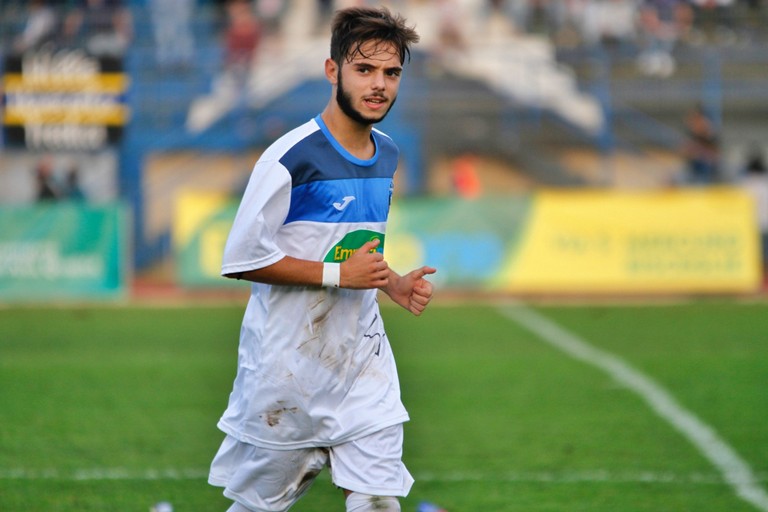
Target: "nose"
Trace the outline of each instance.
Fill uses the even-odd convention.
[[[373,77],[371,86],[373,90],[378,91],[384,90],[386,87],[386,81],[383,72],[378,72],[373,74]]]

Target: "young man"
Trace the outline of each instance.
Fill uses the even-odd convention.
[[[401,400],[396,367],[377,304],[378,289],[415,315],[420,315],[432,298],[432,286],[424,277],[436,269],[424,266],[402,276],[390,269],[382,255],[398,151],[392,140],[371,126],[384,118],[396,100],[404,62],[419,35],[387,10],[361,7],[337,11],[332,28],[331,57],[325,61],[325,74],[332,87],[331,99],[321,114],[277,140],[257,161],[225,247],[222,274],[254,282],[241,330],[238,370],[229,404],[218,425],[227,435],[213,462],[208,482],[225,488],[224,494],[235,502],[228,512],[286,511],[306,492],[322,468],[330,466],[333,483],[344,491],[347,511],[400,511],[397,496],[406,496],[414,481],[402,462],[402,423],[409,419]]]

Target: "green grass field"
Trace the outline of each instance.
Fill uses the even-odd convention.
[[[409,497],[402,501],[403,512],[414,512],[420,501],[434,502],[451,512],[520,511],[658,512],[663,511],[728,512],[767,510],[768,464],[768,303],[709,300],[682,304],[530,306],[521,310],[513,306],[437,303],[421,318],[410,317],[402,310],[386,307],[384,313],[398,362],[405,403],[412,417],[406,428],[406,462],[417,481]],[[201,307],[29,307],[0,309],[0,512],[147,511],[155,501],[172,501],[176,512],[224,512],[230,503],[206,483],[207,467],[223,436],[214,427],[225,405],[235,371],[237,338],[244,304]],[[632,369],[673,397],[676,407],[666,414],[655,411],[641,392],[600,368],[602,359]],[[295,511],[324,512],[344,510],[341,496],[324,473]],[[597,350],[578,360],[556,345],[575,341]],[[721,444],[674,426],[674,418],[683,421],[695,415],[693,433],[713,434]]]

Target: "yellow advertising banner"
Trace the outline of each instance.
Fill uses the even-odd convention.
[[[759,241],[752,200],[736,188],[678,189],[659,192],[580,191],[542,191],[536,195],[527,225],[515,247],[505,252],[507,259],[497,284],[510,291],[523,292],[742,292],[755,290],[760,286]]]

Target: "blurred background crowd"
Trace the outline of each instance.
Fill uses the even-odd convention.
[[[168,205],[180,188],[190,185],[239,193],[257,152],[285,130],[319,112],[327,92],[321,74],[328,43],[329,19],[336,8],[356,4],[383,4],[403,13],[423,36],[407,72],[400,101],[386,127],[401,146],[404,162],[397,193],[410,196],[450,196],[471,199],[490,193],[526,193],[541,187],[592,187],[641,190],[725,184],[743,186],[756,196],[762,229],[768,233],[768,187],[764,159],[768,138],[768,6],[764,0],[390,0],[382,3],[363,0],[0,0],[0,56],[5,64],[25,55],[78,50],[105,62],[117,62],[131,83],[120,97],[130,112],[117,141],[83,151],[68,148],[14,143],[6,133],[0,165],[0,201],[6,205],[42,197],[79,198],[126,200],[134,209],[137,267],[148,266],[170,253]]]

